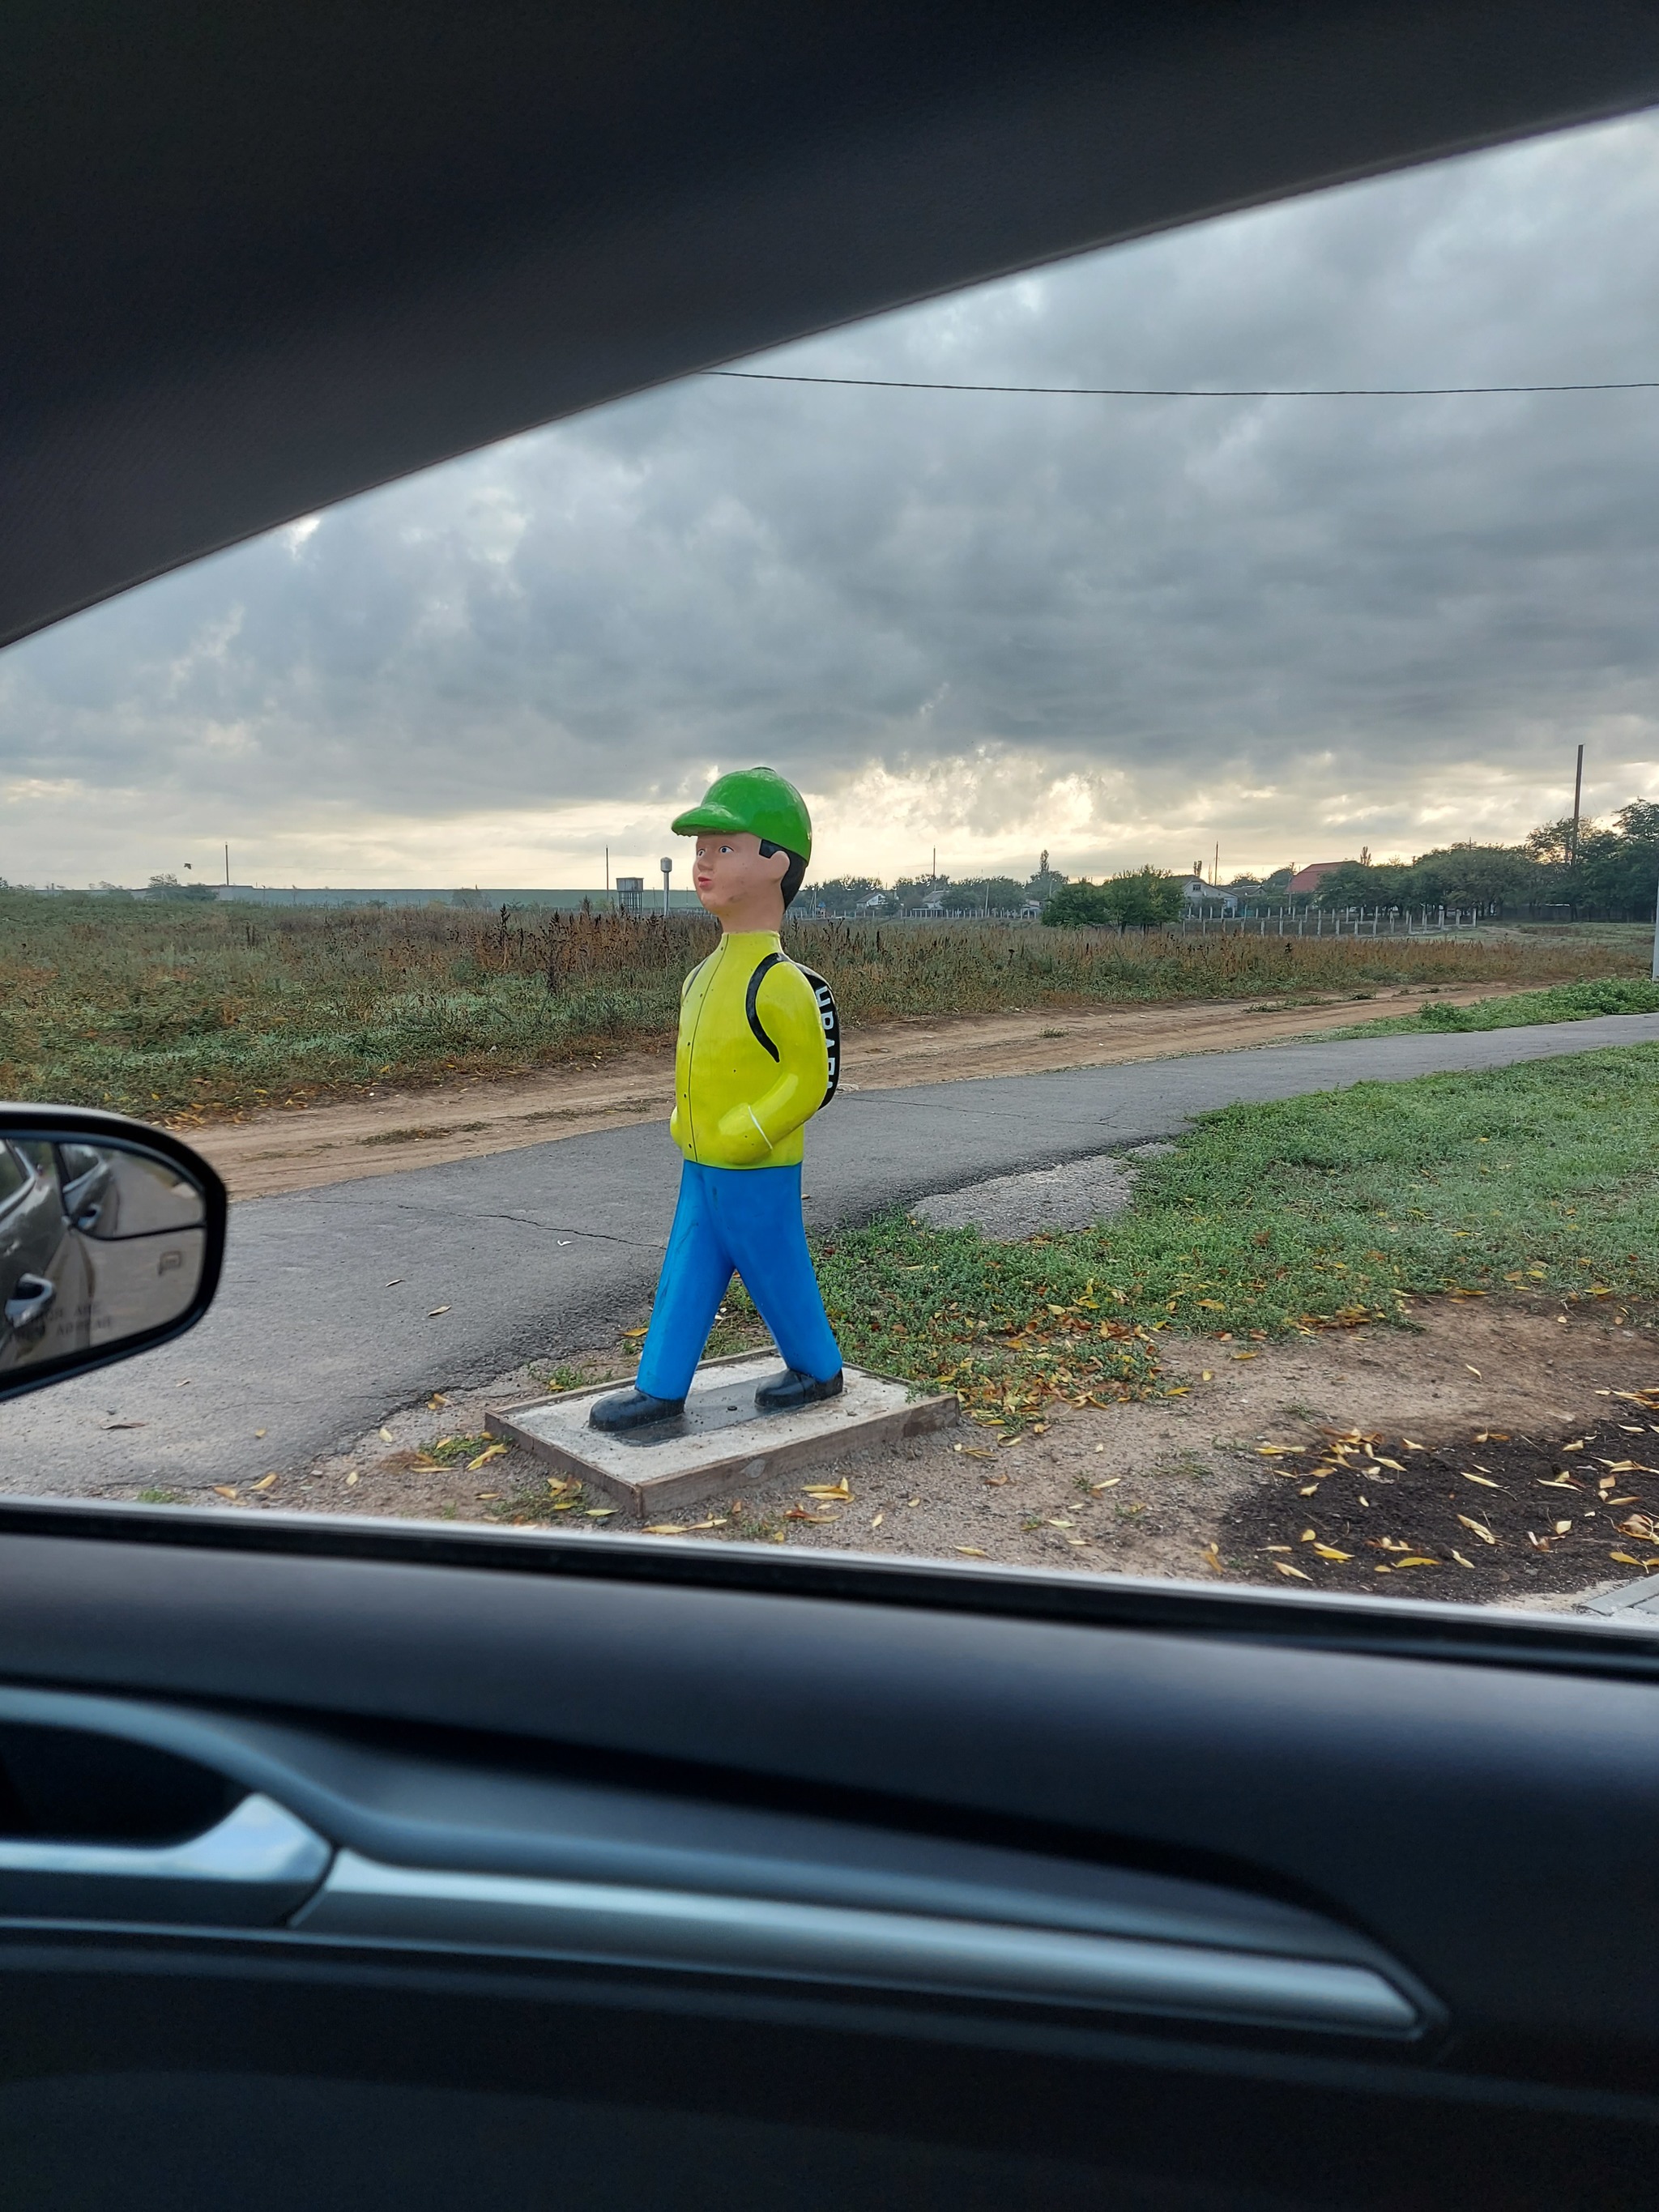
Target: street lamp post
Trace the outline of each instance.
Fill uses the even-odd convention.
[[[665,918],[670,915],[670,879],[673,866],[672,858],[664,857],[659,861],[662,880],[663,914]]]

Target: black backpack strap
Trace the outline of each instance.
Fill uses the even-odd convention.
[[[830,985],[823,977],[799,963],[793,963],[810,984],[814,993],[825,1040],[828,1060],[828,1085],[818,1109],[829,1103],[837,1091],[841,1064],[841,1037],[839,1016]],[[767,1034],[759,1018],[757,995],[765,975],[785,957],[780,951],[764,955],[752,973],[746,991],[745,1012],[752,1034],[775,1062],[780,1057],[776,1046]]]
[[[781,963],[784,956],[779,951],[773,951],[763,957],[754,969],[748,984],[745,1000],[745,1011],[749,1026],[757,1041],[775,1062],[780,1057],[778,1049],[763,1028],[757,1012],[757,995],[762,981],[773,967]]]

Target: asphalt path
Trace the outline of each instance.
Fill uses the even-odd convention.
[[[678,1161],[662,1124],[645,1124],[234,1206],[224,1277],[215,1309],[194,1333],[159,1352],[0,1407],[0,1491],[60,1495],[134,1483],[185,1488],[302,1468],[437,1389],[482,1385],[531,1357],[604,1346],[647,1307],[673,1206]],[[842,1094],[808,1133],[808,1223],[858,1222],[895,1203],[1181,1133],[1194,1115],[1237,1102],[1272,1100],[1372,1080],[1482,1068],[1659,1039],[1659,1016],[1633,1016],[1468,1034],[1304,1042],[1065,1072]]]

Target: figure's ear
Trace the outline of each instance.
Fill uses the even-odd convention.
[[[790,870],[793,857],[786,848],[766,839],[761,839],[758,845],[759,856],[764,863],[776,862],[775,867],[768,869],[781,886]]]

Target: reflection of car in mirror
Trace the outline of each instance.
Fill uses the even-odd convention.
[[[223,1197],[210,1171],[181,1146],[107,1116],[58,1114],[46,1109],[30,1127],[0,1134],[0,1393],[87,1365],[188,1326],[204,1307],[217,1268]]]

